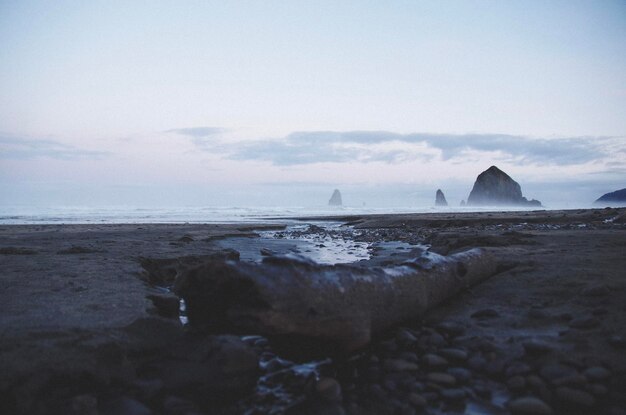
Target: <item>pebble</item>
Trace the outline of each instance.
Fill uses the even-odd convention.
[[[455,377],[456,380],[460,383],[465,383],[469,381],[471,379],[472,375],[471,371],[467,369],[460,367],[456,367],[452,368],[448,368],[447,373]]]
[[[73,397],[70,401],[70,406],[71,412],[75,414],[88,415],[98,415],[98,401],[96,397],[89,394],[80,395]]]
[[[383,363],[383,368],[387,371],[393,372],[402,371],[415,371],[419,369],[418,365],[412,362],[407,361],[402,359],[386,359]]]
[[[134,399],[127,397],[119,397],[107,402],[100,408],[99,413],[102,415],[150,415],[154,413],[142,403]]]
[[[405,329],[402,329],[397,332],[396,338],[399,342],[407,344],[417,343],[417,339],[412,333]]]
[[[465,327],[461,323],[453,321],[445,321],[436,326],[438,330],[447,334],[452,337],[456,337],[462,335],[465,331]]]
[[[555,394],[558,400],[562,402],[574,406],[592,407],[595,403],[595,398],[589,393],[581,390],[563,386],[557,388]]]
[[[553,350],[553,347],[546,343],[540,340],[536,339],[531,339],[523,342],[522,344],[526,353],[533,355],[544,354],[549,352]]]
[[[575,374],[575,375],[566,376],[555,380],[553,381],[554,385],[558,386],[573,385],[583,385],[587,384],[587,379],[586,377],[579,374]]]
[[[614,335],[614,336],[609,337],[608,341],[610,345],[616,348],[622,349],[626,348],[626,339],[622,336],[618,335]]]
[[[521,397],[513,400],[509,402],[509,408],[513,414],[518,415],[551,415],[553,412],[550,406],[543,401],[535,397]]]
[[[494,309],[487,308],[489,309],[482,309],[477,311],[472,314],[471,315],[472,318],[490,318],[499,317],[499,313]]]
[[[554,381],[558,379],[578,374],[578,372],[574,368],[556,363],[548,363],[540,368],[540,375],[545,379],[550,381]]]
[[[455,377],[451,375],[446,373],[436,372],[430,372],[432,373],[428,373],[427,377],[428,381],[435,382],[433,383],[449,386],[455,385],[456,381]]]
[[[408,399],[411,404],[416,407],[421,408],[425,407],[427,405],[427,401],[422,395],[415,393],[411,393],[408,395]]]
[[[518,375],[510,378],[506,381],[506,386],[512,391],[518,391],[524,389],[526,385],[526,379],[522,376]]]
[[[512,377],[518,375],[525,375],[531,372],[531,368],[526,363],[517,361],[512,363],[507,367],[507,368],[505,372],[506,377]]]
[[[323,399],[330,402],[340,402],[342,399],[342,394],[341,387],[338,381],[333,378],[321,378],[316,385],[316,390],[319,396]]]
[[[594,328],[600,325],[600,321],[596,317],[590,316],[581,316],[583,317],[573,318],[569,323],[570,328],[585,329],[589,329]]]
[[[430,367],[441,367],[446,366],[448,365],[448,361],[444,358],[438,355],[434,354],[425,354],[422,358],[422,363]]]
[[[583,373],[589,380],[594,381],[601,381],[605,380],[610,377],[610,372],[606,368],[599,366],[596,366],[585,369]]]
[[[603,284],[598,284],[600,285],[595,285],[585,288],[582,292],[583,295],[593,297],[606,296],[610,294],[610,290],[609,287]]]
[[[588,385],[588,391],[597,396],[602,396],[607,395],[608,391],[607,387],[601,384],[595,383]]]
[[[487,362],[485,358],[478,354],[469,358],[467,362],[468,367],[469,367],[474,370],[478,371],[482,370],[485,366]]]
[[[446,348],[438,350],[440,351],[438,352],[444,357],[451,360],[461,361],[465,361],[468,357],[468,353],[464,350],[455,348]]]
[[[446,345],[446,341],[444,337],[440,334],[436,332],[432,332],[429,336],[425,337],[427,338],[427,343],[432,346],[436,347],[440,347]]]
[[[442,397],[447,400],[454,401],[458,401],[464,399],[466,395],[466,393],[463,389],[457,388],[452,388],[448,389],[445,389],[440,392]]]

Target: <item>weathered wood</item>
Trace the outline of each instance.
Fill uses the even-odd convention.
[[[266,257],[261,264],[224,260],[210,260],[198,266],[180,272],[174,287],[175,292],[185,300],[190,324],[212,332],[273,335],[301,335],[331,342],[348,351],[364,346],[374,334],[408,319],[420,317],[429,309],[462,290],[494,274],[497,267],[495,257],[484,249],[473,249],[445,257],[430,252],[417,259],[388,267],[365,268],[354,265],[320,265],[298,256]]]

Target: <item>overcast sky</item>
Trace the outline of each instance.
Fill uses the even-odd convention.
[[[284,1],[170,1],[0,1],[0,185],[1,203],[75,204],[210,203],[215,204],[276,202],[297,204],[310,187],[308,203],[325,202],[335,186],[353,191],[352,203],[380,201],[380,197],[404,205],[418,194],[431,199],[439,186],[456,202],[466,197],[476,176],[494,163],[518,180],[528,198],[592,200],[606,192],[626,187],[626,1]]]

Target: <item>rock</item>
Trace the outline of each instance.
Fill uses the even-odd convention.
[[[592,407],[595,403],[595,398],[589,393],[578,389],[574,389],[569,387],[562,386],[557,388],[555,394],[557,399],[563,403],[571,406],[580,407],[578,406],[587,407]]]
[[[439,188],[436,192],[436,195],[435,206],[448,206],[445,196],[443,193]]]
[[[465,331],[465,326],[459,322],[451,321],[445,321],[435,326],[438,330],[452,337],[456,337],[462,335]]]
[[[96,397],[89,394],[80,395],[73,397],[70,401],[70,410],[72,414],[81,415],[98,415],[98,401]]]
[[[148,295],[146,298],[150,299],[157,310],[157,314],[163,317],[168,318],[178,318],[179,316],[180,301],[178,297],[173,295]]]
[[[334,402],[340,402],[342,399],[342,392],[341,387],[338,381],[332,378],[321,378],[316,385],[316,391],[321,398],[327,401]]]
[[[526,363],[517,361],[512,363],[506,368],[505,374],[507,377],[511,377],[519,375],[525,375],[529,373],[530,373],[531,369]]]
[[[184,390],[195,393],[223,398],[236,397],[246,393],[255,385],[259,372],[258,357],[254,349],[235,336],[207,336],[191,333],[187,333],[172,349],[169,358],[160,363],[161,375],[167,390]]]
[[[416,393],[411,393],[408,395],[408,399],[411,404],[416,407],[421,408],[425,407],[427,404],[427,400],[422,396]]]
[[[590,329],[600,326],[600,321],[596,317],[590,316],[582,316],[572,319],[569,323],[570,328],[582,329]]]
[[[388,371],[392,372],[407,371],[414,371],[419,369],[418,365],[414,363],[401,359],[386,359],[383,363],[383,368]]]
[[[471,378],[472,376],[472,372],[467,369],[460,367],[453,367],[455,368],[450,368],[447,370],[447,374],[448,373],[455,377],[456,381],[460,383],[464,383],[468,382]]]
[[[442,397],[447,400],[452,401],[458,401],[464,399],[466,395],[466,393],[463,389],[457,388],[452,388],[448,389],[445,389],[440,392]]]
[[[541,203],[536,200],[529,201],[522,195],[521,186],[509,176],[495,166],[491,166],[490,168],[479,175],[476,180],[467,201],[467,205],[477,206],[484,205],[502,205],[533,206],[540,207]]]
[[[616,348],[621,349],[622,349],[626,348],[626,340],[623,336],[619,335],[614,335],[610,337],[609,336],[608,343],[612,346]]]
[[[472,369],[473,370],[479,371],[483,369],[486,366],[487,362],[485,358],[479,354],[477,354],[469,358],[467,362],[468,367]]]
[[[443,367],[448,365],[448,361],[444,358],[438,355],[428,353],[430,354],[427,354],[423,355],[421,361],[427,366],[432,368],[439,367]]]
[[[80,254],[96,253],[97,251],[93,249],[79,246],[72,246],[72,247],[58,251],[57,254],[65,255]]]
[[[611,192],[607,193],[597,199],[594,203],[596,204],[600,204],[604,206],[620,206],[626,204],[626,188]]]
[[[531,339],[523,342],[522,344],[527,354],[535,355],[544,354],[553,350],[553,347],[546,343],[540,340],[536,339]]]
[[[462,207],[465,207],[466,205],[465,199],[464,201],[463,199],[460,203],[461,208]]]
[[[445,349],[440,349],[438,352],[447,359],[460,362],[467,360],[468,356],[468,354],[465,350],[454,348],[443,348]]]
[[[115,398],[103,404],[99,411],[100,415],[151,415],[153,412],[145,405],[138,401],[128,397],[118,397],[120,398]]]
[[[522,376],[517,375],[510,378],[506,381],[506,386],[512,391],[518,391],[524,389],[526,385],[526,381],[524,377]]]
[[[456,384],[456,380],[454,376],[446,373],[436,372],[432,372],[427,374],[427,380],[431,382],[445,386],[452,386]]]
[[[5,255],[34,255],[38,253],[37,251],[31,249],[18,247],[2,247],[4,248],[0,248],[0,254]]]
[[[337,189],[335,189],[328,203],[329,206],[342,206],[342,197],[340,191]]]
[[[509,408],[514,415],[551,415],[553,412],[550,406],[543,401],[535,397],[521,397],[513,400],[509,402]]]
[[[595,366],[586,369],[583,373],[589,381],[601,381],[605,380],[609,378],[611,374],[606,368],[599,366]]]
[[[197,413],[198,409],[194,403],[188,400],[183,399],[176,396],[170,396],[172,395],[166,397],[163,401],[163,409],[166,414],[170,414],[174,415],[183,414],[187,415],[190,414]]]
[[[577,370],[569,366],[562,365],[557,363],[548,363],[543,366],[540,370],[540,375],[545,379],[552,382],[556,381],[559,379],[577,375],[578,374]]]
[[[476,311],[472,314],[471,315],[472,318],[490,318],[497,317],[500,315],[499,314],[496,310],[492,309],[484,309]]]
[[[593,285],[586,288],[582,291],[582,295],[587,296],[594,297],[605,296],[610,294],[610,290],[609,287],[603,284],[598,284],[600,285]]]

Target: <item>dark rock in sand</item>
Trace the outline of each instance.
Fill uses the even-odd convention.
[[[603,284],[598,284],[600,285],[593,285],[586,288],[582,291],[583,296],[596,297],[605,296],[609,294],[610,294],[610,290],[607,286]]]
[[[438,206],[448,206],[445,196],[441,190],[439,188],[436,192],[436,196],[435,205]]]
[[[80,246],[72,246],[72,247],[58,251],[57,254],[63,254],[67,255],[78,254],[84,254],[95,253],[99,251],[93,249]]]
[[[557,388],[555,393],[558,400],[563,403],[569,405],[573,407],[592,407],[595,403],[595,398],[589,393],[585,391],[568,387],[562,386]]]
[[[5,255],[32,255],[37,254],[37,251],[30,249],[26,248],[12,247],[3,247],[5,248],[0,248],[0,254]]]
[[[600,325],[600,321],[596,317],[590,316],[583,316],[572,319],[569,323],[570,328],[585,329],[591,329],[596,327]]]
[[[340,191],[337,189],[335,189],[328,203],[329,206],[342,206],[342,197]]]
[[[609,378],[611,374],[610,371],[603,367],[599,366],[595,366],[587,369],[582,373],[591,381],[603,381]]]
[[[327,401],[334,402],[340,402],[342,399],[342,392],[340,384],[335,379],[331,378],[321,378],[316,385],[316,391],[321,398]]]
[[[158,315],[167,318],[179,318],[179,312],[180,302],[179,298],[173,295],[148,295],[147,298],[150,299],[157,310]]]
[[[499,314],[496,310],[492,309],[483,309],[475,312],[470,316],[473,318],[492,318],[497,317],[500,315]]]
[[[467,205],[477,206],[484,205],[502,205],[525,206],[533,206],[540,207],[541,203],[536,200],[529,201],[522,195],[521,186],[509,176],[495,166],[491,166],[490,168],[479,175],[467,200]]]
[[[535,397],[522,397],[509,402],[509,408],[514,415],[551,415],[553,412],[551,408],[543,401]]]
[[[596,204],[600,204],[604,206],[611,206],[615,205],[620,206],[626,204],[626,188],[611,192],[607,193],[597,199],[594,203]]]

